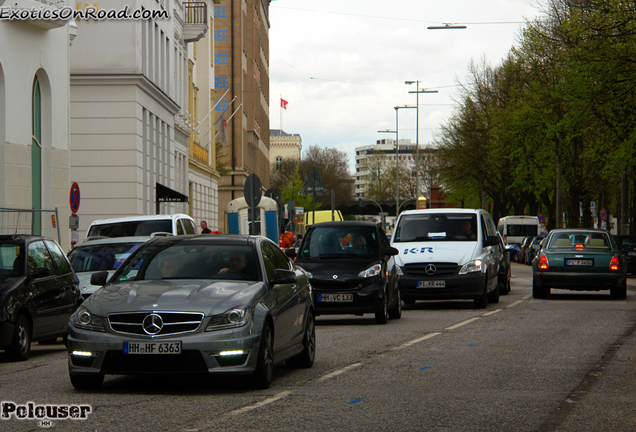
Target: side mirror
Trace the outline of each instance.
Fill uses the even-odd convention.
[[[52,274],[50,269],[45,267],[38,267],[37,266],[31,274],[31,275],[33,279],[37,279],[47,277],[51,275]]]
[[[94,273],[91,275],[90,282],[91,285],[101,286],[105,285],[108,278],[108,272],[106,271],[102,271],[100,272]]]
[[[296,275],[294,271],[289,270],[275,269],[274,284],[288,284],[297,283]]]
[[[295,249],[295,248],[291,247],[293,248],[286,249],[284,252],[287,257],[291,258],[295,258],[297,257],[297,253]]]
[[[397,248],[389,246],[385,250],[385,255],[390,256],[394,256],[399,254],[399,250]]]
[[[495,246],[499,245],[499,240],[497,236],[488,236],[484,239],[483,243],[484,247],[491,246]]]

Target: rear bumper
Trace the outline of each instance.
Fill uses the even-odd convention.
[[[572,290],[581,291],[591,291],[606,290],[618,285],[624,284],[626,277],[624,273],[600,273],[594,274],[566,273],[534,272],[533,277],[542,287],[551,288]]]

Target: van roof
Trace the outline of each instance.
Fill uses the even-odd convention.
[[[144,215],[121,217],[105,219],[101,219],[93,221],[91,225],[110,223],[124,222],[137,221],[160,220],[172,219],[181,218],[185,218],[192,219],[190,215],[185,214],[176,214],[152,215]]]
[[[409,210],[401,212],[400,215],[416,214],[435,213],[458,213],[475,214],[480,212],[487,213],[487,211],[483,209],[476,209],[454,208],[433,208],[431,209],[425,209]]]

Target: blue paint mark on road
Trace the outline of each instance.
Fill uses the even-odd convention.
[[[430,366],[427,366],[420,368],[420,370],[425,370],[430,369]]]
[[[505,329],[499,329],[499,331],[505,331]]]
[[[518,319],[524,319],[526,317],[521,317]]]
[[[469,344],[468,347],[474,347],[477,345],[475,344]]]
[[[359,403],[363,401],[363,399],[362,398],[356,399],[355,399],[347,403],[351,405]]]

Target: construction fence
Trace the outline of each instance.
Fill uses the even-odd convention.
[[[60,243],[60,227],[58,213],[58,209],[51,210],[37,209],[5,208],[0,207],[0,234],[8,235],[15,234],[23,234],[40,235],[54,239]]]

